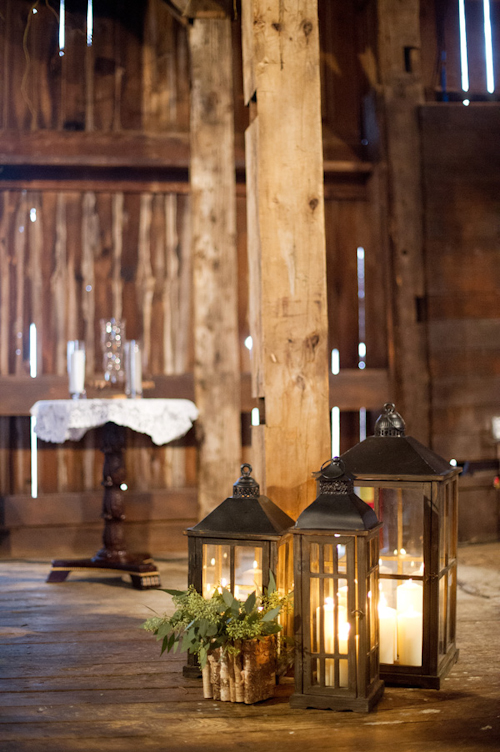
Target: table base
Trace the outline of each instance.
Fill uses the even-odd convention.
[[[127,556],[118,561],[107,561],[96,559],[60,559],[51,561],[51,570],[46,582],[51,583],[63,583],[71,572],[86,572],[126,574],[130,575],[133,587],[139,590],[161,587],[160,574],[152,559],[147,555],[140,555],[136,554]]]

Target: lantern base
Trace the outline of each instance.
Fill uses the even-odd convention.
[[[459,655],[459,650],[455,648],[449,654],[440,666],[439,673],[435,674],[412,673],[404,670],[404,666],[400,668],[403,670],[395,670],[396,667],[386,664],[380,664],[380,676],[387,685],[427,689],[441,689],[442,683],[445,678],[453,666],[458,661]]]
[[[350,711],[362,713],[370,712],[380,700],[384,692],[384,682],[380,680],[373,683],[370,694],[366,697],[351,697],[347,696],[343,697],[339,694],[335,695],[327,695],[328,688],[325,688],[325,694],[310,694],[294,693],[290,698],[289,703],[292,708],[300,708],[304,709],[309,708],[330,710],[337,711]]]

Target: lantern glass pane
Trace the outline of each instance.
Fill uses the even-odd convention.
[[[419,483],[410,488],[379,488],[376,497],[375,510],[379,518],[384,524],[380,536],[380,575],[399,574],[422,576],[423,572],[424,505],[423,500],[423,484]]]
[[[259,546],[234,546],[234,596],[239,599],[245,600],[253,591],[262,591],[262,548]]]
[[[319,573],[319,543],[311,543],[310,548],[310,571],[313,573]]]
[[[210,598],[216,588],[220,586],[225,587],[230,587],[230,545],[207,544],[203,544],[203,573],[202,584],[203,596],[208,599]]]
[[[323,570],[325,574],[333,574],[334,570],[334,546],[330,544],[323,545]]]
[[[345,545],[336,545],[337,553],[337,570],[339,573],[344,574],[347,572],[347,564],[346,549]]]

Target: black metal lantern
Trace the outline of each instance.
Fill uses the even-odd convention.
[[[374,510],[383,524],[380,543],[380,675],[388,683],[409,686],[440,689],[441,681],[459,657],[456,645],[456,627],[458,476],[460,470],[410,436],[405,436],[405,424],[392,403],[387,403],[376,424],[375,434],[341,455],[347,469],[356,478],[355,485],[360,496],[374,506]]]
[[[208,599],[217,587],[227,587],[239,600],[244,600],[255,590],[261,591],[268,587],[270,569],[275,577],[278,590],[284,594],[293,590],[293,540],[291,535],[284,534],[293,526],[294,521],[267,497],[260,494],[259,485],[251,476],[252,466],[246,463],[241,466],[242,475],[233,486],[233,495],[227,498],[195,526],[187,529],[189,561],[188,566],[188,582]]]
[[[295,691],[290,700],[291,706],[368,712],[382,697],[384,685],[379,676],[377,603],[378,597],[379,522],[374,511],[354,493],[352,478],[344,473],[344,464],[336,458],[325,463],[318,474],[319,494],[314,502],[300,515],[294,528],[295,591],[294,596],[296,652],[295,665]]]

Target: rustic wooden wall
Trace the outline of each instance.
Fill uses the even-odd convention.
[[[422,110],[422,122],[426,213],[425,230],[429,356],[432,378],[432,404],[433,448],[444,456],[462,461],[497,458],[497,445],[493,440],[491,418],[500,414],[500,283],[498,238],[500,210],[500,188],[499,184],[500,152],[498,137],[500,125],[500,105],[476,104],[467,108],[459,104],[426,105]]]
[[[29,406],[39,397],[67,395],[63,348],[67,338],[85,337],[89,349],[88,384],[99,375],[98,318],[121,314],[127,319],[127,335],[144,339],[147,395],[193,396],[193,359],[189,174],[189,61],[186,28],[171,16],[163,0],[100,0],[96,3],[93,45],[84,43],[86,2],[67,0],[66,54],[59,56],[57,2],[39,3],[34,14],[32,0],[2,0],[0,11],[0,431],[0,500],[3,516],[0,555],[88,553],[99,546],[100,524],[93,514],[99,508],[101,459],[96,433],[58,448],[39,442],[39,500],[30,498]],[[377,3],[319,0],[329,329],[329,349],[339,349],[341,373],[330,377],[330,405],[341,408],[341,452],[359,440],[359,409],[367,408],[368,435],[385,400],[394,398],[394,351],[390,288],[392,275],[387,222],[387,176],[378,106]],[[496,449],[489,441],[489,417],[497,410],[496,391],[497,302],[494,235],[497,186],[486,181],[494,156],[495,123],[475,107],[448,115],[446,108],[424,110],[422,130],[425,157],[426,269],[429,362],[433,382],[431,422],[434,449],[457,459],[494,458]],[[184,545],[179,531],[196,517],[197,452],[192,435],[166,448],[155,448],[146,438],[130,434],[127,455],[130,491],[130,533],[132,544],[157,550]],[[242,387],[243,458],[251,461],[249,413],[253,405],[249,386],[250,354],[243,344],[249,332],[243,139],[249,113],[243,101],[239,21],[232,24],[237,189],[238,317]],[[446,44],[449,93],[460,92],[455,3],[421,0],[422,78],[427,100],[439,99],[439,50]],[[357,246],[365,248],[366,368],[358,368],[359,315],[356,261]],[[38,378],[28,378],[28,334],[31,321],[38,325]],[[499,0],[492,2],[495,39],[500,35]],[[478,24],[471,9],[467,24]],[[467,0],[468,9],[481,4]],[[481,81],[473,90],[480,97]],[[69,503],[62,516],[62,499]]]

